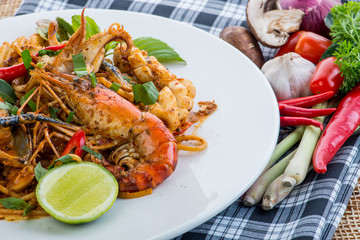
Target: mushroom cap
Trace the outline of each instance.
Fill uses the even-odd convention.
[[[302,10],[296,9],[283,10],[277,0],[249,0],[247,6],[246,11],[247,21],[248,25],[252,32],[254,36],[262,45],[273,48],[278,48],[285,44],[288,40],[290,34],[299,30],[302,20],[305,14]]]

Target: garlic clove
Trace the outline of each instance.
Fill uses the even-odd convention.
[[[280,101],[298,97],[307,96],[311,95],[310,84],[310,80],[313,74],[315,69],[315,65],[311,62],[305,59],[298,54],[293,52],[291,52],[284,55],[277,57],[266,62],[261,69],[265,76],[267,78],[273,89],[278,101]]]

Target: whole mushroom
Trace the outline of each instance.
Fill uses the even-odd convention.
[[[241,26],[231,26],[224,28],[221,32],[219,36],[222,39],[232,45],[243,53],[251,60],[260,68],[262,67],[265,62],[262,52],[258,43],[251,32],[247,29]]]

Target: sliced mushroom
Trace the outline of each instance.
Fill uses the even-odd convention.
[[[282,9],[278,0],[249,0],[247,6],[246,12],[247,20],[248,25],[256,39],[263,45],[268,47],[275,48],[280,47],[286,43],[290,35],[288,34],[298,31],[305,13],[298,9],[294,9],[284,10]]]

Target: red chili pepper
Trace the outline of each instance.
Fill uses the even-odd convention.
[[[313,94],[317,94],[322,93],[328,91],[332,91],[336,93],[341,85],[344,79],[341,75],[340,69],[339,69],[338,65],[334,63],[336,59],[335,57],[329,57],[319,62],[316,67],[311,79],[310,80],[310,88]]]
[[[279,48],[278,52],[276,53],[275,57],[281,56],[287,53],[291,52],[295,52],[295,47],[297,43],[299,38],[302,34],[306,32],[307,31],[299,31],[291,35],[286,43],[286,44]]]
[[[332,42],[328,39],[322,36],[312,32],[306,32],[302,34],[301,34],[295,47],[295,52],[299,54],[304,58],[316,64],[318,63],[322,55],[331,44],[332,46]]]
[[[283,127],[290,126],[294,126],[307,125],[305,126],[312,125],[318,127],[322,130],[323,130],[323,125],[319,122],[313,119],[304,117],[299,117],[285,116],[281,116],[280,119],[280,126]]]
[[[280,104],[279,106],[279,110],[281,115],[291,116],[300,117],[308,117],[313,118],[311,117],[325,116],[331,114],[336,111],[336,108],[328,108],[322,109],[306,108],[293,106],[284,104]]]
[[[27,71],[27,70],[23,63],[18,64],[13,66],[0,68],[0,79],[2,79],[8,82],[10,82],[16,78],[26,75]],[[44,48],[44,50],[50,50],[57,51],[65,47],[67,45],[65,44],[61,44],[63,45],[51,46]],[[35,55],[38,56],[38,53]]]
[[[2,79],[8,82],[9,82],[18,77],[24,76],[27,72],[28,71],[25,67],[23,63],[19,63],[21,64],[13,65],[14,66],[0,68],[0,79]]]
[[[300,107],[311,107],[317,104],[328,100],[334,96],[334,92],[332,91],[328,91],[323,93],[309,96],[296,98],[291,99],[287,100],[279,101],[278,103],[279,105],[283,104],[295,106]]]
[[[337,110],[332,117],[329,122],[319,140],[313,154],[313,164],[314,170],[318,173],[325,173],[327,169],[327,166],[332,159],[340,148],[344,143],[352,134],[360,124],[360,85],[357,85],[348,93],[344,97],[337,108]]]
[[[85,132],[82,130],[78,130],[72,137],[68,143],[67,144],[61,156],[63,156],[69,154],[75,147],[75,154],[81,157],[81,156],[83,152],[82,148],[85,144]]]

